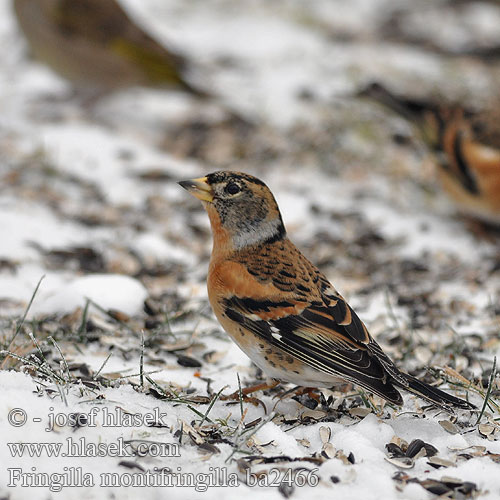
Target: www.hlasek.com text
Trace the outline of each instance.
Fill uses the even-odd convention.
[[[157,457],[180,457],[180,445],[176,443],[142,440],[138,439],[126,440],[120,437],[115,441],[110,443],[104,442],[95,443],[87,440],[84,436],[77,439],[69,437],[63,442],[47,442],[7,443],[10,453],[12,457],[87,457],[142,457],[146,456]]]

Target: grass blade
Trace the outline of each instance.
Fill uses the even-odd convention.
[[[493,383],[495,378],[496,372],[496,356],[495,356],[493,361],[493,365],[488,384],[487,392],[486,392],[482,408],[478,418],[475,425],[478,425],[488,405],[489,398],[493,387]]]
[[[36,286],[34,291],[21,319],[12,338],[9,343],[6,349],[8,351],[10,350],[15,339],[19,333],[26,319],[28,313],[32,305],[32,304],[42,282],[46,275],[42,275]],[[3,361],[2,364],[3,367]]]

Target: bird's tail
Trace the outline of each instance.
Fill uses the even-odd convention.
[[[407,386],[395,380],[393,381],[405,389],[434,404],[447,411],[451,411],[456,408],[472,410],[477,408],[474,405],[464,400],[451,395],[439,389],[417,379],[405,373],[401,373],[408,384]]]
[[[442,149],[442,131],[444,124],[441,110],[439,106],[431,101],[426,101],[408,97],[394,93],[389,90],[378,82],[372,82],[356,94],[357,97],[366,97],[375,101],[409,121],[416,125],[420,131],[422,138],[428,145],[434,149]]]
[[[378,82],[372,82],[355,94],[359,97],[367,97],[376,101],[409,120],[416,121],[420,118],[421,114],[426,110],[434,107],[432,104],[403,96],[395,94]]]

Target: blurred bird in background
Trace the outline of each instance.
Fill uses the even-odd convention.
[[[424,142],[436,154],[439,176],[443,187],[460,213],[486,223],[500,226],[500,106],[479,112],[466,109],[459,105],[450,105],[415,99],[393,93],[377,82],[370,84],[357,94],[361,97],[370,97],[416,125]]]
[[[116,0],[14,0],[14,10],[19,24],[28,42],[34,57],[71,82],[77,94],[92,97],[96,99],[116,90],[132,86],[161,87],[184,91],[197,96],[206,96],[206,93],[196,88],[187,81],[188,62],[185,57],[166,48],[151,37],[129,17]]]
[[[34,57],[71,82],[75,95],[81,106],[91,108],[102,98],[113,92],[134,86],[143,86],[185,92],[210,104],[214,104],[221,113],[214,116],[209,107],[204,114],[200,106],[196,106],[195,115],[189,116],[180,123],[168,123],[164,138],[160,146],[181,157],[192,157],[223,166],[235,157],[246,157],[267,148],[269,133],[260,134],[257,125],[245,116],[225,105],[220,98],[211,92],[199,88],[187,79],[193,68],[186,57],[163,46],[144,31],[123,9],[117,0],[12,0],[19,25],[24,33]]]

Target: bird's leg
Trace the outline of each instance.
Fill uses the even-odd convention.
[[[320,403],[321,399],[320,395],[320,391],[316,388],[310,387],[296,386],[278,395],[279,399],[281,400],[293,393],[293,398],[299,397],[305,395],[306,395],[313,399],[318,403]]]
[[[281,382],[277,380],[273,379],[271,381],[267,381],[259,384],[241,389],[241,393],[243,397],[243,400],[247,401],[255,398],[248,398],[248,395],[261,390],[266,390],[271,389],[277,386]],[[220,400],[239,400],[240,396],[240,391],[238,390],[233,393],[228,395],[224,395],[220,396]]]
[[[320,392],[317,388],[311,387],[303,387],[301,388],[295,392],[295,396],[307,395],[308,396],[313,399],[319,403],[320,403],[321,398],[320,397]]]

